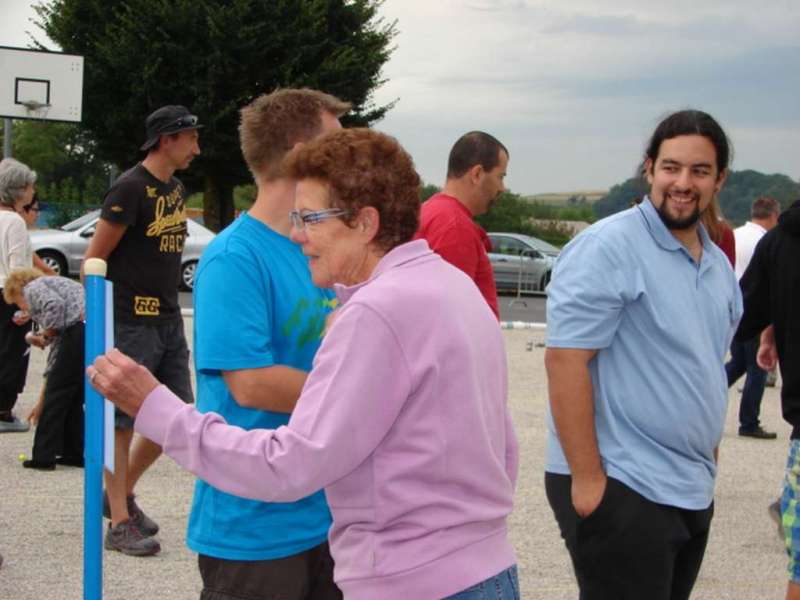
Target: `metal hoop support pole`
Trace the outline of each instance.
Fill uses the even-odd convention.
[[[104,435],[104,402],[101,396],[91,385],[87,376],[85,382],[85,448],[84,523],[84,600],[102,600],[102,494]],[[96,357],[105,352],[106,310],[110,310],[106,305],[106,262],[100,259],[92,258],[84,262],[86,310],[85,367],[93,364]]]

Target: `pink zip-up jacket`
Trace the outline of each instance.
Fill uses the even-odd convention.
[[[336,287],[342,305],[315,358],[314,365],[288,425],[274,430],[247,431],[228,425],[215,413],[200,414],[161,385],[147,397],[134,424],[137,431],[159,444],[176,462],[217,488],[236,495],[266,501],[293,501],[324,487],[333,517],[329,543],[335,562],[335,578],[348,600],[422,600],[448,597],[498,573],[516,563],[507,535],[506,518],[510,512],[518,465],[518,449],[507,407],[507,364],[502,335],[496,319],[472,281],[429,249],[427,242],[418,239],[387,252],[366,282],[352,287]]]

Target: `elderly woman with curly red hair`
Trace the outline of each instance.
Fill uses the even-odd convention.
[[[179,464],[220,489],[241,496],[268,501],[292,501],[324,487],[333,517],[330,539],[337,582],[348,600],[463,598],[519,598],[514,552],[508,539],[506,520],[511,510],[519,454],[506,403],[506,361],[502,336],[495,318],[471,280],[432,252],[424,240],[411,241],[417,227],[419,179],[410,157],[393,138],[364,128],[333,132],[294,151],[284,168],[297,182],[292,239],[302,246],[316,286],[334,286],[341,304],[319,350],[301,396],[287,426],[272,430],[245,431],[228,425],[217,414],[201,414],[175,396],[143,368],[114,350],[87,370],[97,389],[136,419],[135,430],[159,444]]]

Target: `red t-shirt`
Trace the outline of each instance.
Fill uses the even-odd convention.
[[[460,201],[453,197],[442,193],[437,193],[424,203],[421,208],[420,227],[414,239],[424,238],[432,249],[446,260],[467,274],[475,283],[491,309],[499,320],[499,310],[494,275],[487,253],[492,247],[485,231],[474,221],[470,212]]]
[[[735,259],[736,255],[735,244],[735,237],[732,229],[725,223],[721,221],[721,227],[722,235],[721,239],[717,244],[723,251],[728,258],[733,268],[735,268]]]

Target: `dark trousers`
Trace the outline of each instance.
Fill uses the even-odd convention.
[[[63,331],[60,335],[59,346],[54,362],[46,380],[43,409],[35,433],[33,449],[33,459],[42,462],[54,462],[57,456],[78,458],[83,456],[84,429],[84,323],[76,323]]]
[[[546,492],[571,558],[580,590],[579,600],[685,600],[689,598],[702,563],[713,513],[713,503],[705,510],[694,511],[658,504],[648,500],[620,482],[610,477],[600,505],[588,517],[580,518],[571,503],[571,476],[545,473]]]
[[[30,348],[25,339],[26,333],[31,330],[32,326],[30,322],[23,326],[19,326],[13,323],[12,318],[15,312],[21,309],[15,304],[6,304],[1,297],[2,290],[0,288],[0,416],[10,413],[16,402],[18,394],[24,389],[28,366]]]
[[[333,581],[333,563],[327,541],[309,550],[289,557],[270,560],[252,561],[226,560],[203,555],[198,555],[198,564],[203,583],[200,600],[342,600],[342,593]]]
[[[756,361],[757,353],[760,339],[757,337],[746,342],[733,341],[730,348],[731,358],[725,366],[727,377],[728,387],[734,384],[740,377],[746,373],[746,377],[741,398],[739,417],[740,429],[750,431],[755,430],[759,425],[759,413],[767,376],[767,372],[760,368]]]

